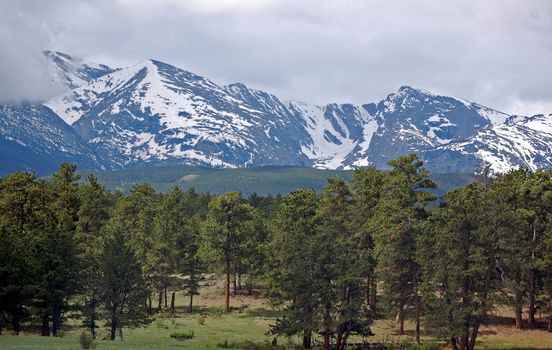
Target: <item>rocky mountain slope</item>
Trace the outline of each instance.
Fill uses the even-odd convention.
[[[45,52],[54,68],[53,80],[61,82],[67,87],[67,91],[45,103],[41,108],[46,116],[51,111],[62,119],[84,147],[74,152],[91,154],[89,161],[79,161],[81,167],[95,169],[99,167],[118,168],[159,164],[188,164],[212,167],[249,167],[271,165],[286,165],[336,169],[348,169],[371,165],[384,168],[389,160],[406,153],[419,152],[431,170],[443,172],[471,172],[484,162],[490,162],[495,171],[504,171],[513,167],[552,167],[552,116],[516,117],[471,102],[431,93],[420,89],[404,86],[381,101],[359,105],[345,104],[329,104],[321,106],[291,101],[283,101],[271,94],[250,88],[240,83],[223,86],[198,75],[159,61],[150,60],[122,69],[82,61],[62,53]],[[3,123],[6,128],[15,128],[24,135],[26,126]],[[20,117],[35,115],[36,119],[40,113],[23,112]],[[67,145],[60,144],[58,150],[71,150]]]
[[[92,148],[68,125],[52,111],[48,108],[41,105],[26,104],[21,106],[0,105],[0,165],[0,173],[5,174],[20,170],[35,171],[39,173],[48,173],[59,167],[60,163],[65,161],[78,164],[83,168],[90,169],[104,169],[103,163]]]

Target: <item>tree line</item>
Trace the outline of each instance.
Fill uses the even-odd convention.
[[[537,313],[548,315],[547,329],[552,332],[552,172],[547,170],[530,171],[521,169],[492,176],[486,172],[481,179],[437,198],[432,189],[437,188],[415,153],[389,161],[390,170],[356,169],[350,182],[331,177],[322,193],[302,188],[284,196],[252,196],[244,199],[237,191],[215,196],[176,188],[165,194],[158,193],[148,184],[135,185],[128,195],[107,191],[92,175],[82,182],[73,165],[63,164],[49,179],[41,179],[30,173],[18,172],[0,179],[0,327],[19,333],[23,328],[39,325],[42,336],[57,335],[68,315],[78,318],[94,337],[99,327],[107,326],[111,339],[123,336],[123,328],[146,325],[154,313],[165,310],[175,312],[175,293],[184,293],[188,299],[187,312],[194,312],[194,297],[200,293],[200,280],[205,273],[223,273],[225,312],[231,312],[231,294],[261,292],[282,314],[269,329],[273,335],[302,337],[302,348],[312,348],[315,336],[321,338],[324,349],[344,349],[352,337],[373,335],[370,326],[375,318],[395,317],[398,332],[403,335],[405,320],[413,320],[418,343],[423,329],[448,342],[453,349],[473,350],[481,326],[486,324],[496,307],[506,305],[515,312],[515,328],[539,327]]]

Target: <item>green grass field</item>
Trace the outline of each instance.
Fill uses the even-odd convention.
[[[197,299],[197,310],[192,314],[187,314],[184,310],[187,300],[181,296],[177,296],[177,313],[173,316],[156,317],[148,327],[124,330],[124,341],[101,340],[107,336],[107,329],[101,329],[96,345],[96,349],[108,350],[169,349],[218,349],[217,344],[227,341],[231,343],[249,340],[257,343],[270,341],[273,337],[266,334],[270,325],[278,315],[278,311],[273,311],[262,298],[238,295],[232,298],[233,312],[227,315],[222,312],[223,292],[221,283],[216,282],[202,288],[201,294]],[[483,328],[478,343],[478,349],[528,349],[537,350],[552,349],[552,334],[539,330],[514,330],[510,310],[505,309],[497,311],[496,322]],[[78,342],[79,328],[79,320],[69,318],[63,337],[42,337],[31,334],[24,334],[17,336],[3,334],[0,338],[0,349],[21,349],[60,350],[81,349]],[[374,336],[369,340],[397,342],[413,338],[413,324],[407,324],[407,335],[401,337],[395,332],[392,320],[377,320],[373,327]],[[170,338],[170,333],[193,330],[194,338],[190,340],[178,341]],[[298,341],[298,339],[278,338],[279,345]],[[423,339],[427,341],[435,341],[426,335]]]

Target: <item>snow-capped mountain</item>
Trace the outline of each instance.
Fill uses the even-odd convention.
[[[117,70],[106,65],[85,61],[76,57],[71,56],[67,54],[55,51],[44,51],[44,54],[48,60],[48,65],[49,75],[52,81],[58,85],[63,86],[69,89],[73,89],[86,84],[95,79]]]
[[[7,173],[19,170],[35,171],[39,173],[51,172],[59,167],[60,163],[65,161],[75,163],[86,169],[103,169],[102,162],[91,147],[85,142],[80,137],[75,131],[46,106],[26,104],[21,106],[0,105],[0,159],[0,173]]]
[[[510,117],[504,123],[496,124],[478,131],[475,135],[465,140],[461,140],[429,151],[425,153],[426,160],[432,164],[432,168],[439,172],[456,172],[463,171],[467,168],[475,168],[483,161],[492,165],[492,169],[497,172],[505,172],[511,169],[520,167],[534,170],[538,168],[552,168],[552,114],[546,115],[541,114],[530,117]]]
[[[94,149],[79,136],[77,132],[49,108],[39,103],[26,103],[14,105],[0,104],[0,174],[6,174],[13,171],[22,170],[35,171],[39,173],[47,173],[55,170],[59,167],[60,163],[65,161],[79,164],[84,169],[104,169],[104,163],[97,155]],[[107,66],[86,62],[58,52],[44,51],[45,55],[48,59],[48,69],[50,78],[56,85],[70,89],[80,85],[86,84],[95,78],[115,70]],[[105,162],[109,166],[111,162]]]
[[[51,100],[47,104],[70,125],[105,158],[110,160],[115,166],[125,166],[142,163],[163,162],[181,162],[220,167],[231,167],[259,165],[280,165],[285,164],[310,165],[308,158],[297,150],[304,135],[300,134],[303,128],[285,118],[267,113],[237,99],[226,89],[204,78],[164,63],[152,60],[148,60],[134,66],[105,75],[87,84]]]
[[[406,153],[419,152],[430,169],[442,172],[471,172],[483,162],[490,162],[496,172],[522,166],[532,168],[552,166],[552,116],[516,117],[461,99],[437,95],[420,89],[404,86],[381,101],[359,105],[345,104],[329,104],[321,106],[291,101],[283,101],[271,94],[250,88],[240,83],[223,86],[195,74],[156,60],[148,60],[126,68],[118,69],[83,61],[62,53],[45,52],[53,66],[53,77],[67,86],[67,91],[45,103],[42,110],[55,112],[92,155],[96,162],[82,162],[81,167],[96,168],[102,166],[116,168],[149,164],[170,163],[191,164],[214,167],[241,167],[271,165],[309,166],[322,168],[345,169],[366,166],[386,167],[389,160]]]

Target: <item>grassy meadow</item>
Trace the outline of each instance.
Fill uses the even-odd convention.
[[[199,350],[218,349],[220,344],[226,341],[230,344],[251,341],[257,343],[270,342],[274,337],[267,334],[270,325],[278,315],[278,311],[271,308],[265,299],[257,295],[252,296],[242,295],[232,296],[233,313],[227,315],[223,311],[223,286],[221,280],[214,280],[205,284],[201,289],[201,295],[195,297],[196,304],[193,315],[186,312],[187,297],[177,294],[176,302],[177,310],[174,315],[167,313],[156,316],[147,327],[132,329],[124,329],[124,340],[109,341],[107,328],[100,328],[98,339],[95,344],[97,350],[135,350],[195,349]],[[513,312],[506,308],[501,308],[495,311],[490,324],[482,328],[477,343],[479,349],[519,349],[536,350],[552,349],[552,334],[541,330],[514,330]],[[63,331],[63,337],[41,337],[35,334],[26,333],[16,336],[4,333],[0,337],[0,349],[72,350],[81,348],[78,341],[80,320],[70,317]],[[394,321],[389,319],[375,321],[372,329],[375,335],[365,340],[376,342],[389,342],[398,343],[412,340],[414,324],[406,323],[406,336],[398,336],[394,328]],[[170,337],[171,333],[193,331],[194,336],[191,340],[178,341]],[[299,344],[299,339],[287,339],[279,337],[277,343],[281,345],[290,345]],[[427,335],[422,338],[426,342],[436,342],[433,338]]]

